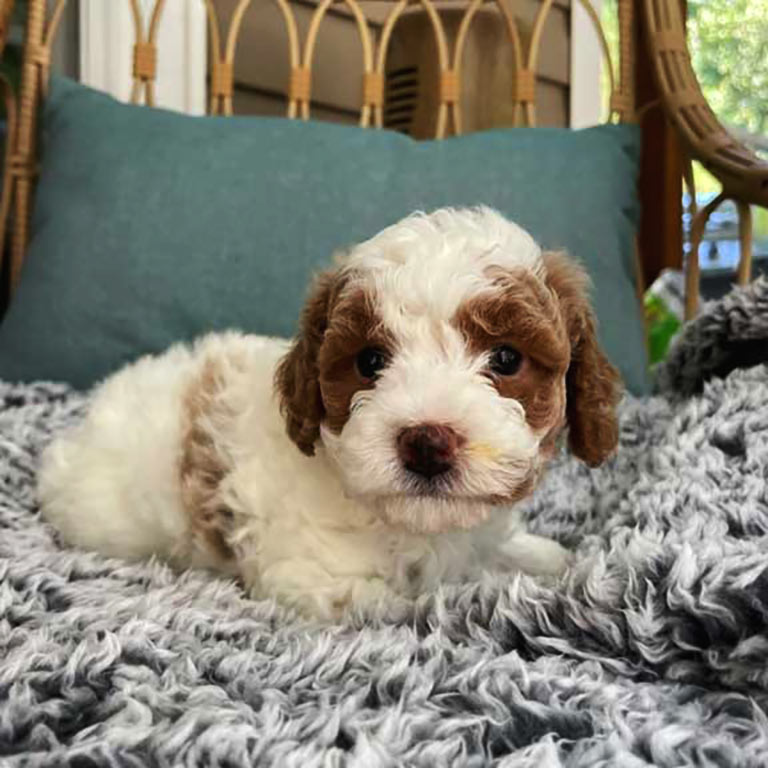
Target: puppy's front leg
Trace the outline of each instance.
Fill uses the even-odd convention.
[[[368,613],[380,608],[387,609],[402,607],[404,600],[382,578],[332,574],[317,563],[308,562],[303,558],[288,558],[262,568],[259,563],[245,559],[240,561],[241,576],[248,593],[257,600],[271,595],[307,616],[330,621],[338,620],[348,611]]]
[[[550,539],[518,530],[499,547],[498,553],[501,567],[510,571],[518,570],[534,576],[557,577],[565,571],[573,555],[558,543]]]

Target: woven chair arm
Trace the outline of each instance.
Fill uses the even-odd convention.
[[[648,32],[649,53],[653,63],[665,111],[677,129],[692,159],[699,161],[719,179],[726,197],[768,207],[768,164],[722,124],[706,100],[694,70],[686,39],[686,31],[679,0],[644,0],[645,21]]]

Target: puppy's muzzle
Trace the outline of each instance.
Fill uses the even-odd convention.
[[[454,467],[458,451],[464,440],[455,430],[445,425],[423,424],[403,429],[397,436],[397,448],[399,457],[406,470],[429,480],[446,473]]]

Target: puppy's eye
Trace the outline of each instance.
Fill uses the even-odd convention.
[[[364,348],[357,356],[356,363],[358,371],[361,377],[365,379],[375,380],[381,371],[386,367],[388,360],[386,353],[379,349],[375,348]]]
[[[523,356],[519,351],[509,345],[505,345],[494,348],[491,353],[489,365],[492,372],[502,376],[511,376],[518,372],[523,362]]]

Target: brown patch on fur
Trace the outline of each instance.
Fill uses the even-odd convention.
[[[500,345],[511,345],[523,354],[523,363],[516,375],[491,377],[501,396],[518,400],[524,407],[527,421],[534,431],[548,428],[556,430],[563,418],[564,396],[563,378],[568,365],[569,355],[568,335],[555,298],[538,279],[529,272],[520,270],[496,276],[495,281],[498,290],[475,298],[460,309],[454,322],[467,340],[471,350],[476,354],[487,352]]]
[[[598,345],[595,318],[588,299],[588,279],[584,270],[564,255],[556,253],[544,253],[543,257],[546,273],[545,282],[558,298],[561,312],[567,328],[571,346],[571,361],[566,378],[566,415],[569,426],[569,445],[574,454],[591,466],[597,466],[615,451],[618,441],[618,427],[616,408],[621,392],[619,373],[609,362]]]
[[[597,466],[615,450],[618,440],[618,427],[615,410],[620,394],[620,381],[617,371],[607,360],[598,345],[594,315],[588,299],[588,277],[582,268],[562,254],[545,253],[543,257],[546,273],[543,282],[527,271],[500,272],[492,276],[498,292],[475,298],[459,311],[456,323],[476,353],[487,351],[498,345],[509,344],[524,354],[524,362],[517,374],[508,377],[496,376],[493,381],[501,395],[519,400],[525,409],[527,422],[534,430],[549,429],[542,441],[542,452],[551,454],[565,420],[569,426],[569,445],[574,454],[591,466]]]
[[[314,444],[319,436],[320,425],[325,413],[320,389],[317,359],[336,299],[345,282],[337,271],[320,274],[315,281],[301,315],[299,332],[288,354],[280,361],[275,376],[275,389],[279,396],[281,408],[285,418],[288,436],[295,442],[302,452],[310,456],[314,454]]]
[[[370,298],[362,289],[344,292],[349,282],[347,274],[330,272],[319,276],[302,313],[299,333],[291,349],[278,367],[275,384],[286,420],[288,434],[305,454],[313,456],[322,421],[334,432],[340,432],[348,418],[352,397],[358,390],[372,388],[373,383],[360,377],[355,364],[357,355],[363,348],[371,346],[387,350],[391,343],[376,317]]]
[[[370,296],[361,288],[349,294],[339,301],[334,308],[324,342],[319,352],[318,361],[320,387],[326,414],[326,424],[333,431],[339,434],[348,419],[353,395],[360,390],[373,388],[374,382],[361,376],[357,369],[356,359],[360,351],[368,347],[377,348],[388,354],[394,344],[377,317]]]
[[[219,396],[222,389],[220,364],[214,359],[208,359],[204,363],[201,371],[186,392],[183,405],[184,421],[180,470],[182,499],[189,521],[193,539],[201,541],[206,548],[222,561],[232,560],[234,555],[226,540],[226,534],[230,529],[233,513],[222,501],[220,494],[221,483],[231,469],[231,463],[219,449],[210,431],[211,421],[219,422],[222,416],[233,416],[224,412]]]

